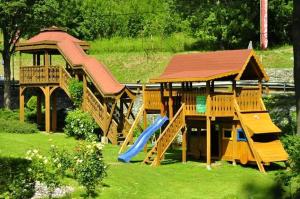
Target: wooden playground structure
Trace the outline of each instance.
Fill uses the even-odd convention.
[[[72,78],[76,78],[83,82],[83,100],[82,109],[89,112],[101,129],[101,134],[106,137],[112,144],[117,144],[123,141],[131,125],[129,119],[132,115],[131,111],[136,95],[119,83],[105,67],[105,66],[94,58],[89,57],[85,52],[89,49],[88,43],[77,39],[68,34],[64,31],[55,27],[43,30],[37,35],[22,43],[18,43],[16,49],[21,54],[32,54],[32,63],[28,66],[23,65],[21,56],[20,61],[20,120],[24,122],[24,117],[25,95],[27,90],[32,91],[27,93],[29,95],[37,95],[37,123],[40,124],[42,116],[42,101],[44,101],[45,111],[45,132],[56,131],[57,125],[57,101],[56,92],[61,89],[70,97],[68,86],[68,81]],[[56,55],[60,55],[64,58],[65,65],[58,65],[54,63],[52,57]]]
[[[69,98],[68,81],[73,77],[83,82],[83,98],[82,109],[90,113],[101,129],[101,135],[109,140],[113,144],[121,144],[120,153],[133,141],[133,132],[143,116],[144,128],[147,128],[147,114],[158,114],[169,117],[169,122],[145,157],[144,164],[159,165],[164,158],[166,152],[178,135],[182,136],[182,161],[186,162],[188,156],[197,159],[205,158],[209,169],[213,160],[223,160],[245,164],[255,162],[261,172],[265,172],[264,166],[277,161],[286,161],[288,157],[278,137],[280,130],[272,121],[262,100],[262,81],[268,81],[268,76],[256,56],[253,50],[235,50],[185,54],[174,56],[165,70],[158,78],[153,79],[149,82],[160,84],[160,89],[143,86],[143,104],[136,116],[131,112],[136,95],[116,80],[103,64],[85,54],[90,46],[85,42],[77,39],[57,28],[53,27],[42,31],[27,41],[17,44],[16,51],[32,55],[32,63],[28,66],[22,65],[22,57],[20,61],[20,120],[24,121],[25,96],[37,95],[37,123],[41,124],[42,104],[44,100],[45,112],[45,132],[56,131],[57,125],[57,105],[56,92],[62,89]],[[258,86],[244,87],[238,86],[237,81],[256,81]],[[61,54],[66,65],[58,65],[53,62],[52,57]],[[218,89],[215,85],[217,81],[227,81],[231,83],[227,88]]]
[[[143,162],[153,165],[159,165],[169,147],[180,133],[182,137],[182,162],[186,161],[188,155],[197,159],[206,158],[207,167],[210,168],[212,158],[216,160],[224,160],[244,164],[255,162],[261,172],[265,172],[264,166],[277,161],[286,161],[288,157],[278,137],[280,130],[272,121],[262,100],[262,81],[268,81],[269,77],[258,60],[253,50],[232,50],[228,51],[222,51],[176,55],[172,59],[161,76],[149,81],[161,84],[160,89],[143,88],[143,101],[144,123],[146,123],[146,114],[153,114],[167,115],[170,121],[146,156]],[[258,86],[244,87],[237,86],[237,82],[244,80],[257,81]],[[217,81],[228,81],[232,83],[226,88],[219,89],[214,86]],[[196,82],[203,82],[202,86],[192,86]],[[126,140],[123,145],[127,144]]]

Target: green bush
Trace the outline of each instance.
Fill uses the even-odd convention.
[[[12,120],[4,119],[0,118],[0,122],[1,132],[10,133],[17,133],[24,134],[37,133],[38,131],[36,124],[29,123],[23,122],[21,122],[17,120]]]
[[[76,109],[72,111],[69,111],[65,121],[66,124],[64,130],[65,133],[70,136],[74,136],[77,139],[86,139],[90,141],[96,140],[97,138],[96,134],[94,134],[94,131],[96,127],[96,124],[90,114],[79,109]]]
[[[59,149],[57,146],[51,145],[50,153],[51,159],[53,165],[57,170],[58,173],[63,177],[65,177],[66,173],[66,172],[72,165],[72,161],[71,154],[67,151],[63,149]]]
[[[83,83],[76,79],[77,78],[72,78],[68,83],[68,89],[70,93],[71,97],[71,99],[73,102],[75,107],[80,107],[82,103],[83,89]]]
[[[11,120],[19,120],[19,113],[18,111],[14,111],[7,109],[0,109],[0,119]]]
[[[90,196],[94,194],[97,185],[101,185],[100,184],[105,176],[106,177],[107,173],[106,172],[107,166],[104,164],[102,152],[103,144],[94,142],[90,144],[82,144],[77,148],[75,156],[76,157],[75,161],[76,161],[74,168],[74,174],[78,182],[86,188],[87,195]]]

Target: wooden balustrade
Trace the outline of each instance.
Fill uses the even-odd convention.
[[[147,110],[160,110],[161,108],[161,95],[160,90],[145,90],[143,94],[144,104],[144,108]]]
[[[232,116],[234,115],[233,98],[234,98],[233,93],[215,93],[211,95],[211,115],[214,116]]]
[[[21,66],[20,69],[19,73],[20,75],[20,84],[59,84],[60,80],[60,67],[58,66]]]
[[[86,90],[86,92],[84,97],[84,101],[83,108],[84,110],[90,112],[90,113],[93,117],[102,130],[104,130],[107,128],[109,120],[109,113],[108,113],[106,108],[102,105],[96,97],[91,91],[88,87]]]
[[[259,89],[260,88],[254,87],[252,88],[238,88],[237,90],[237,94],[236,99],[241,111],[262,111],[264,110],[264,106],[261,100],[261,93]]]
[[[185,125],[185,104],[182,104],[182,105],[175,115],[174,117],[167,126],[163,132],[158,139],[155,145],[152,149],[147,155],[144,161],[145,163],[149,163],[152,162],[152,164],[150,164],[155,166],[160,164],[160,161],[163,157],[165,153],[180,131]]]
[[[185,91],[181,93],[178,95],[182,97],[182,103],[186,104],[185,105],[185,114],[188,115],[192,116],[195,115],[205,115],[205,113],[198,113],[196,109],[196,97],[199,96],[206,96],[206,92],[205,89],[196,89],[198,90],[189,91]]]
[[[65,70],[67,69],[61,68],[60,73],[60,86],[67,94],[68,95],[70,96],[68,88],[68,83],[71,78],[72,78],[70,74]]]

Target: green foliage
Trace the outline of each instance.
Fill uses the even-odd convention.
[[[38,131],[37,126],[34,124],[23,122],[21,122],[17,120],[13,120],[1,119],[0,117],[0,120],[1,132],[12,133],[28,134],[33,133],[37,133]]]
[[[7,121],[14,120],[19,120],[19,112],[17,111],[15,111],[7,109],[0,109],[0,119],[9,120]]]
[[[24,159],[16,158],[1,158],[0,161],[0,198],[13,198],[15,199],[30,198],[33,196],[34,192],[35,182],[30,173],[28,169],[30,165],[30,161]]]
[[[83,83],[78,80],[79,79],[73,78],[68,82],[68,89],[70,93],[71,97],[72,100],[75,106],[76,107],[80,107],[82,103],[83,91]]]
[[[77,110],[69,111],[67,116],[65,120],[66,125],[65,126],[64,131],[67,135],[72,136],[73,136],[77,139],[86,139],[90,141],[98,140],[96,134],[94,134],[94,129],[96,128],[96,124],[91,116],[88,112],[84,112],[79,109],[75,109]]]
[[[282,95],[280,94],[276,95],[269,95],[263,98],[266,107],[268,111],[269,109],[271,117],[274,123],[286,134],[292,135],[296,133],[296,116],[294,100],[294,96],[292,95]]]
[[[286,192],[289,192],[290,198],[299,198],[300,196],[300,136],[295,135],[293,136],[286,136],[282,138],[283,143],[285,148],[289,155],[289,159],[288,162],[290,169],[285,171],[279,172],[278,171],[277,178],[278,182],[282,184],[286,188]]]
[[[66,172],[70,167],[71,169],[72,163],[72,159],[71,155],[68,151],[64,149],[60,149],[56,146],[55,145],[51,145],[50,151],[50,155],[53,166],[57,169],[57,172],[61,175],[59,176],[65,177],[66,173]]]
[[[86,189],[87,195],[90,196],[94,195],[95,193],[96,186],[100,185],[100,184],[105,176],[106,177],[107,173],[106,172],[107,166],[104,164],[102,152],[103,145],[100,143],[92,142],[94,143],[86,144],[80,144],[76,151],[75,158],[76,162],[74,168],[74,174],[79,183],[79,184],[83,185]]]

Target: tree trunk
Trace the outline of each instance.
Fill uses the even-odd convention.
[[[297,122],[297,135],[299,135],[300,137],[300,1],[298,0],[294,0],[293,3],[293,41],[294,61],[294,76],[295,92],[296,102]]]
[[[4,63],[4,107],[10,109],[11,107],[11,88],[10,90],[11,84],[11,78],[10,59],[10,54],[9,33],[5,30],[3,30],[3,34],[4,48],[2,54],[3,59]]]

